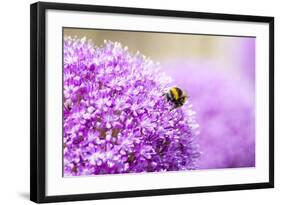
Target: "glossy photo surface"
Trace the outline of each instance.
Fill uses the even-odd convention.
[[[63,176],[86,176],[108,174],[143,173],[152,172],[181,171],[192,171],[225,168],[248,168],[255,167],[255,37],[247,36],[224,36],[193,34],[163,33],[87,29],[77,28],[63,28],[63,130]]]

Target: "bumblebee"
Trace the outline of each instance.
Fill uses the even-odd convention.
[[[177,87],[172,87],[172,89],[171,87],[167,93],[165,93],[165,95],[166,99],[174,104],[174,108],[177,108],[182,106],[186,101],[188,97],[184,91]]]

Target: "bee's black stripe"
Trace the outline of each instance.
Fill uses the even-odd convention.
[[[182,90],[176,87],[174,88],[177,90],[179,98],[182,96],[183,92]]]

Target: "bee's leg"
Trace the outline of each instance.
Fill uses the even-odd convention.
[[[170,109],[170,112],[174,110],[180,106],[175,105],[174,107]]]
[[[165,98],[169,99],[169,97],[168,93],[164,93],[161,95],[166,97]]]
[[[171,110],[171,111],[180,107],[184,104],[178,101],[176,101],[175,103],[174,101],[174,106]]]

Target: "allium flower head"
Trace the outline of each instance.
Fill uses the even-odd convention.
[[[171,79],[165,75],[155,63],[139,53],[132,55],[127,48],[116,42],[105,42],[102,47],[94,46],[89,40],[67,37],[64,41],[64,176],[105,174],[188,170],[195,168],[195,162],[199,155],[197,148],[193,141],[197,125],[194,120],[194,113],[191,109],[190,101],[181,107],[171,111],[172,106],[162,94],[172,85]]]

